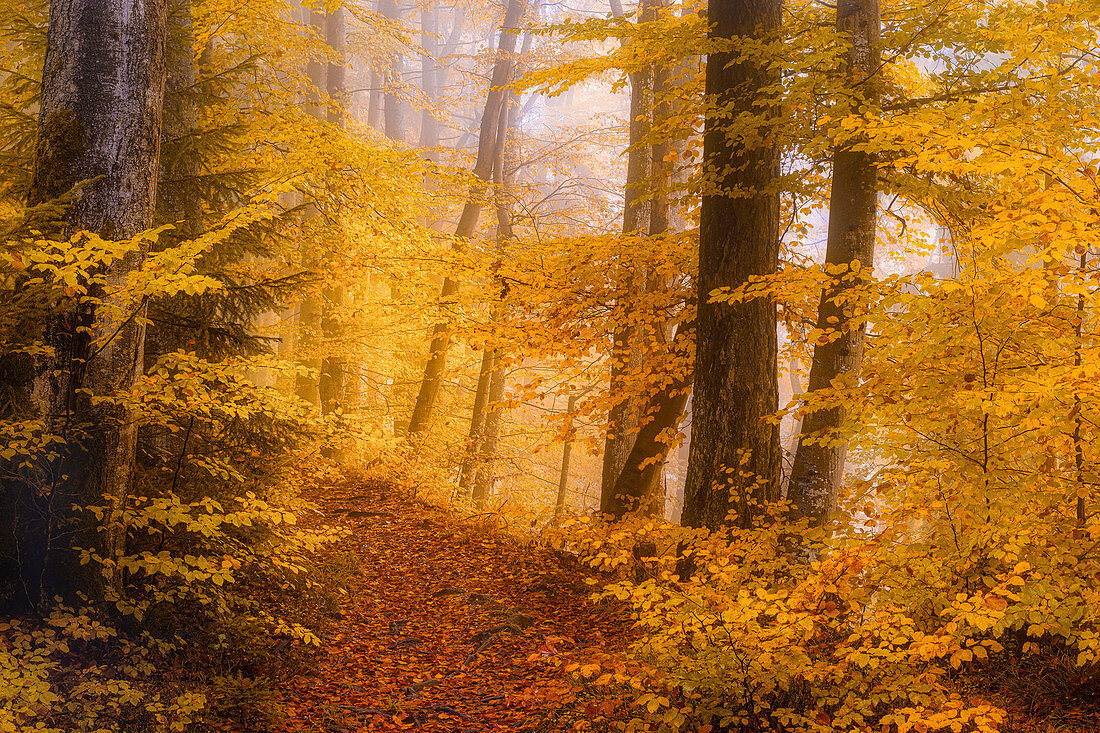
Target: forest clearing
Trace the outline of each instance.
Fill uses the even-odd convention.
[[[1100,5],[1092,0],[574,0],[0,0],[0,733],[338,733],[342,731],[680,733],[1100,733],[1100,84]]]

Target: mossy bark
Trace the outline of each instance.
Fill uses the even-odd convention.
[[[40,471],[5,485],[6,500],[15,508],[10,520],[12,550],[17,560],[16,603],[34,607],[57,594],[72,600],[78,591],[98,590],[96,567],[79,563],[79,547],[109,552],[120,547],[108,544],[100,528],[74,506],[107,503],[114,512],[124,505],[132,479],[136,438],[135,423],[122,407],[88,398],[128,391],[141,372],[144,336],[143,303],[130,303],[123,287],[127,274],[141,265],[145,252],[136,251],[99,269],[103,280],[75,307],[52,318],[42,339],[53,351],[35,361],[28,378],[30,406],[51,433],[65,440],[56,456],[43,456]],[[125,0],[116,4],[99,0],[52,0],[50,4],[35,165],[28,201],[31,205],[51,200],[78,184],[83,184],[66,217],[63,235],[89,230],[109,239],[128,239],[151,226],[155,206],[165,77],[166,6],[164,0]]]

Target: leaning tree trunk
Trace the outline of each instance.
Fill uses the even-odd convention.
[[[652,396],[646,410],[647,421],[643,422],[614,487],[615,500],[604,512],[618,518],[631,511],[640,510],[649,516],[661,516],[664,509],[663,476],[666,459],[682,417],[692,388],[693,369],[690,356],[694,345],[694,321],[689,321],[679,327],[673,341],[672,352],[681,359],[668,383]]]
[[[861,366],[865,336],[865,323],[853,324],[851,306],[844,301],[865,285],[872,272],[876,229],[878,168],[873,154],[859,149],[860,139],[839,147],[834,153],[826,261],[827,266],[851,265],[849,270],[834,275],[834,281],[823,291],[818,311],[818,327],[824,334],[815,346],[808,382],[809,394],[828,389],[836,379],[857,375]],[[847,412],[843,405],[807,413],[801,427],[802,435],[795,454],[787,494],[793,518],[808,518],[813,525],[823,525],[837,505],[848,443],[837,433],[845,421]],[[863,105],[877,105],[876,85],[872,77],[880,68],[876,45],[879,38],[880,16],[878,0],[838,0],[837,26],[840,36],[849,38],[849,46],[842,64],[850,82],[850,112],[856,114]]]
[[[630,373],[639,371],[642,362],[640,330],[629,318],[633,297],[642,290],[644,274],[638,271],[630,261],[620,265],[619,286],[622,296],[617,304],[616,323],[613,330],[610,370],[609,393],[612,403],[609,409],[601,476],[601,512],[610,513],[618,501],[612,492],[633,444],[638,426],[640,408],[628,382]],[[646,189],[650,176],[651,148],[647,141],[651,126],[653,70],[651,66],[630,74],[631,94],[629,116],[627,166],[624,194],[623,233],[629,235],[648,231],[651,205]],[[642,2],[640,22],[649,22],[654,9],[652,3]],[[616,16],[622,16],[622,6],[612,6]]]
[[[488,399],[490,408],[485,417],[484,436],[481,442],[472,496],[475,502],[481,505],[489,495],[492,487],[495,461],[503,418],[502,404],[506,378],[499,351],[494,354],[494,368],[490,380]]]
[[[67,235],[84,229],[114,240],[128,239],[151,226],[155,207],[165,83],[166,7],[164,0],[51,0],[34,171],[28,199],[32,205],[56,198],[81,181],[88,181],[66,218]],[[31,401],[49,430],[66,441],[43,482],[17,485],[14,541],[18,550],[21,600],[32,607],[58,594],[73,601],[78,591],[96,591],[97,582],[92,566],[81,566],[75,547],[121,550],[118,538],[106,549],[94,523],[72,507],[102,503],[107,494],[113,513],[121,509],[129,493],[135,461],[136,423],[126,411],[108,402],[93,403],[87,395],[105,396],[128,391],[140,375],[143,359],[145,303],[130,303],[123,288],[128,274],[141,266],[145,251],[135,251],[99,270],[104,283],[92,287],[84,303],[52,320],[44,337],[52,353],[39,359],[33,368]]]
[[[480,444],[484,435],[484,427],[487,410],[490,384],[496,365],[496,348],[486,347],[483,352],[472,409],[470,426],[460,471],[459,488],[464,493],[468,493],[471,489],[474,478]]]
[[[507,87],[511,81],[517,29],[524,13],[524,0],[509,0],[506,12],[480,128],[477,158],[472,172],[476,180],[472,183],[454,235],[456,248],[465,247],[464,241],[475,234],[483,205],[485,193],[493,172],[499,119],[508,98]],[[409,435],[427,431],[441,384],[450,342],[451,323],[439,323],[434,328],[428,360],[408,427]],[[456,295],[459,285],[453,277],[446,276],[440,294],[440,302],[445,303]]]
[[[736,50],[708,55],[705,92],[716,105],[706,116],[704,131],[704,167],[717,175],[703,195],[700,225],[697,336],[692,438],[682,520],[683,525],[720,528],[733,508],[740,526],[751,526],[760,512],[760,502],[779,499],[781,450],[777,427],[765,420],[777,410],[777,311],[773,297],[756,297],[740,302],[712,302],[711,293],[717,288],[738,288],[754,277],[775,274],[778,265],[779,239],[778,152],[770,126],[778,115],[775,101],[769,97],[779,85],[778,73],[766,58]],[[782,0],[710,0],[708,10],[712,39],[754,41],[774,38],[780,29]],[[731,126],[756,126],[744,135],[731,135]],[[740,140],[755,141],[745,146]]]

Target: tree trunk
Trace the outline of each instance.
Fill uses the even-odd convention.
[[[395,141],[407,143],[407,107],[401,97],[404,73],[404,55],[395,51],[389,59],[389,63],[383,74],[383,110],[384,128],[386,136]],[[403,10],[396,0],[380,0],[380,12],[385,18],[399,23],[403,21]]]
[[[760,502],[779,498],[781,451],[777,427],[764,421],[777,410],[777,313],[774,298],[760,297],[741,302],[711,302],[711,292],[718,288],[737,288],[755,276],[769,276],[777,271],[779,246],[778,151],[767,124],[779,115],[774,100],[766,96],[780,81],[767,59],[743,58],[736,51],[711,54],[707,60],[705,90],[717,107],[706,115],[704,130],[704,167],[718,174],[705,193],[701,208],[696,359],[692,434],[682,524],[717,529],[733,508],[740,526],[751,526],[760,512]],[[709,0],[708,12],[713,39],[774,38],[781,26],[782,0]],[[736,144],[728,132],[731,121],[744,126],[743,114],[762,126],[752,147]]]
[[[319,410],[322,405],[319,382],[319,377],[322,367],[322,360],[319,353],[319,339],[321,335],[324,306],[321,295],[315,291],[309,291],[302,298],[299,310],[298,333],[298,344],[301,355],[297,360],[304,373],[297,374],[295,391],[298,397]],[[319,90],[324,89],[326,85],[325,65],[316,60],[310,60],[307,66],[307,74],[311,83]],[[322,9],[303,9],[303,13],[308,13],[310,24],[318,35],[325,36],[325,14]],[[302,265],[309,272],[317,269],[317,253],[304,241],[305,250]],[[304,207],[302,215],[304,224],[316,224],[317,214],[315,206],[311,204]],[[309,113],[320,120],[324,114],[319,99],[311,99],[308,104]]]
[[[439,15],[438,7],[433,4],[421,11],[421,45],[425,53],[421,57],[421,88],[427,101],[421,114],[421,121],[419,147],[427,151],[427,156],[438,163],[439,157],[437,149],[440,142],[439,123],[435,116],[435,109],[442,91],[438,87],[438,60],[440,49],[438,37]]]
[[[826,265],[859,264],[847,273],[835,274],[835,281],[824,289],[818,309],[818,328],[828,334],[815,345],[808,383],[809,394],[829,388],[836,378],[859,374],[865,338],[865,323],[851,326],[852,311],[844,302],[849,294],[863,286],[872,273],[876,228],[878,171],[874,154],[854,149],[856,143],[850,143],[834,151]],[[803,419],[801,436],[795,455],[787,494],[793,518],[809,518],[812,525],[823,525],[836,507],[848,443],[837,433],[845,421],[847,412],[842,406],[810,412]],[[880,17],[878,0],[838,0],[837,27],[841,37],[847,36],[850,44],[842,65],[852,84],[849,112],[857,113],[863,104],[877,105],[876,85],[871,77],[878,72],[879,60],[876,48],[879,37]],[[843,275],[858,272],[857,278],[844,281]]]
[[[89,180],[67,216],[66,235],[85,229],[112,240],[127,239],[152,226],[156,198],[165,82],[166,8],[165,0],[132,0],[118,4],[95,0],[51,0],[34,171],[28,202],[33,205],[55,198],[79,182]],[[144,304],[129,304],[123,286],[128,273],[141,266],[145,253],[138,250],[100,270],[107,282],[90,290],[89,296],[102,299],[100,306],[85,302],[74,311],[56,316],[44,338],[54,352],[37,360],[32,375],[31,402],[50,431],[66,440],[60,456],[47,471],[52,480],[16,486],[15,533],[21,602],[32,607],[56,595],[75,601],[76,591],[95,591],[97,567],[81,565],[73,547],[121,549],[120,537],[105,548],[92,522],[71,507],[102,503],[106,494],[115,513],[123,507],[130,490],[135,457],[136,424],[125,411],[108,403],[91,404],[86,391],[102,397],[131,389],[143,366]]]
[[[499,352],[493,352],[494,368],[490,381],[488,400],[489,408],[485,421],[485,433],[478,456],[478,463],[473,492],[473,498],[480,506],[490,493],[493,477],[493,465],[496,455],[503,414],[501,406],[505,385],[505,375]]]
[[[649,422],[643,422],[614,487],[613,495],[615,499],[603,512],[619,518],[628,512],[638,509],[649,516],[662,516],[664,508],[663,479],[664,467],[674,434],[678,428],[692,388],[693,369],[690,364],[684,364],[665,386],[650,399],[646,412]],[[672,353],[684,356],[690,353],[694,343],[694,322],[689,321],[678,328],[673,343]]]
[[[511,81],[517,29],[524,13],[524,0],[509,0],[480,128],[477,158],[472,172],[476,179],[469,192],[454,234],[456,248],[465,247],[464,241],[475,234],[483,205],[485,189],[490,182],[496,159],[498,124],[508,96],[506,88]],[[439,323],[434,328],[428,360],[408,428],[410,434],[422,433],[428,428],[441,383],[450,344],[450,323]],[[439,299],[442,304],[454,297],[458,290],[458,281],[448,276],[444,280]]]
[[[463,461],[460,472],[459,488],[466,494],[470,491],[474,477],[480,445],[484,432],[484,426],[488,401],[490,383],[495,367],[495,348],[485,348],[483,352],[478,381],[476,388],[470,423]]]
[[[465,456],[460,475],[460,487],[464,492],[469,490],[472,482],[476,475],[478,462],[482,459],[482,443],[484,439],[490,388],[497,373],[501,368],[498,349],[485,345],[475,396]],[[515,92],[510,92],[504,103],[505,107],[499,120],[494,155],[493,181],[496,189],[497,237],[497,263],[504,255],[504,247],[507,241],[512,238],[511,218],[504,198],[509,195],[510,179],[504,174],[509,165],[507,154],[507,144],[518,102]],[[493,303],[490,309],[490,323],[495,324],[500,318],[500,303]],[[521,57],[527,52],[530,39],[529,33],[525,38]]]
[[[568,484],[572,443],[572,433],[573,417],[578,395],[570,394],[567,405],[567,414],[564,429],[564,436],[558,490],[555,503],[554,514],[555,518],[559,517],[565,506]]]
[[[343,7],[338,6],[327,15],[325,29],[327,42],[341,61],[327,64],[326,91],[332,102],[326,121],[342,129],[345,123],[344,115],[346,66],[346,31]],[[329,355],[322,360],[318,389],[322,412],[328,414],[343,406],[344,399],[346,359],[341,355]],[[344,306],[346,292],[343,284],[337,284],[324,291],[321,325],[322,332],[329,351],[335,350],[333,344],[343,331],[338,315]]]
[[[630,394],[627,375],[638,371],[642,362],[640,329],[630,321],[628,310],[633,307],[631,296],[642,289],[645,276],[627,261],[620,266],[620,289],[625,295],[617,305],[616,323],[613,334],[609,395],[613,402],[609,410],[601,478],[601,511],[606,512],[618,502],[612,492],[633,444],[638,426],[640,407]],[[630,75],[631,94],[627,169],[624,194],[623,234],[645,233],[649,226],[651,202],[646,198],[651,169],[651,147],[645,142],[651,128],[653,70],[651,66]],[[654,4],[642,0],[638,23],[650,21],[655,10]],[[622,9],[618,6],[616,14],[621,17]]]

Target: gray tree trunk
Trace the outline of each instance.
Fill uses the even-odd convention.
[[[305,372],[297,374],[295,392],[299,398],[311,404],[315,409],[320,410],[322,405],[319,382],[319,377],[322,367],[319,343],[322,332],[322,322],[324,306],[321,295],[315,291],[307,291],[300,302],[298,325],[298,347],[301,354],[298,359],[298,364]],[[326,88],[326,66],[319,61],[311,59],[307,65],[307,74],[310,81],[319,91]],[[303,14],[308,13],[309,22],[315,32],[323,38],[325,34],[325,10],[303,8]],[[306,244],[302,264],[307,271],[317,270],[318,255],[313,246]],[[318,98],[307,101],[307,108],[310,114],[319,119],[324,118],[324,111]],[[313,203],[303,208],[302,218],[305,224],[316,224],[317,212]]]
[[[398,52],[391,54],[388,65],[383,72],[383,110],[384,128],[386,136],[395,141],[407,142],[408,109],[402,97],[404,81],[404,55]],[[380,12],[386,19],[401,23],[404,19],[403,9],[397,0],[380,0]]]
[[[66,219],[67,234],[86,229],[113,240],[130,238],[151,226],[155,207],[165,83],[166,3],[162,0],[51,0],[34,173],[28,200],[32,205],[55,198],[79,182],[93,180],[85,186]],[[139,250],[102,269],[106,285],[93,287],[90,296],[102,298],[102,305],[81,305],[76,311],[57,316],[44,338],[54,352],[35,363],[30,400],[49,430],[67,441],[44,484],[18,486],[15,542],[19,555],[21,600],[33,607],[57,594],[72,600],[76,591],[95,590],[94,568],[80,565],[74,546],[120,549],[122,539],[116,535],[106,548],[91,522],[70,508],[74,505],[101,504],[106,493],[115,512],[123,507],[130,490],[135,460],[136,424],[126,412],[109,404],[91,404],[83,390],[102,396],[129,390],[140,375],[143,359],[144,303],[129,304],[122,287],[128,273],[141,266],[145,253]]]
[[[816,343],[808,381],[809,394],[828,388],[836,378],[859,373],[865,338],[865,324],[851,325],[852,310],[843,302],[850,292],[861,287],[872,274],[877,214],[878,169],[874,155],[849,144],[834,151],[826,261],[827,266],[859,262],[858,278],[845,281],[840,276],[823,291],[818,311],[818,328],[834,337]],[[816,410],[804,416],[787,492],[793,518],[809,518],[812,525],[823,525],[836,507],[848,443],[836,434],[845,421],[847,411],[840,406],[824,410]],[[877,86],[872,78],[879,69],[879,56],[876,47],[880,33],[879,0],[837,0],[837,29],[849,42],[843,68],[851,83],[848,105],[854,114],[865,104],[877,105]]]
[[[343,129],[345,122],[344,116],[346,67],[346,33],[344,9],[338,6],[326,18],[325,26],[326,42],[335,52],[340,61],[328,64],[326,72],[326,91],[332,102],[326,119],[329,123]],[[318,389],[322,412],[328,414],[343,406],[345,395],[345,379],[346,359],[341,355],[329,355],[322,359]],[[331,346],[343,332],[337,316],[344,307],[346,294],[345,287],[340,283],[324,290],[321,328],[324,339]]]
[[[491,379],[495,369],[495,361],[496,349],[486,348],[483,352],[472,410],[471,419],[462,465],[460,471],[459,487],[464,494],[470,491],[474,478],[481,441],[483,437]]]
[[[564,428],[564,436],[559,481],[554,510],[554,518],[559,517],[565,506],[567,495],[573,437],[572,432],[573,418],[577,400],[577,394],[570,394],[568,399],[566,420]]]
[[[711,292],[718,288],[738,288],[754,276],[769,276],[777,271],[779,247],[778,149],[766,131],[752,147],[734,143],[726,130],[741,114],[767,120],[779,116],[773,100],[764,95],[779,84],[778,74],[765,59],[743,58],[736,51],[711,54],[707,59],[705,91],[717,108],[707,114],[704,127],[704,166],[718,174],[703,196],[700,225],[697,336],[692,435],[682,521],[687,526],[719,528],[733,508],[740,526],[752,526],[760,512],[759,502],[779,499],[781,450],[777,427],[764,421],[777,410],[777,310],[773,298],[756,298],[743,302],[711,302]],[[710,0],[707,12],[713,39],[773,38],[781,28],[782,0]]]

